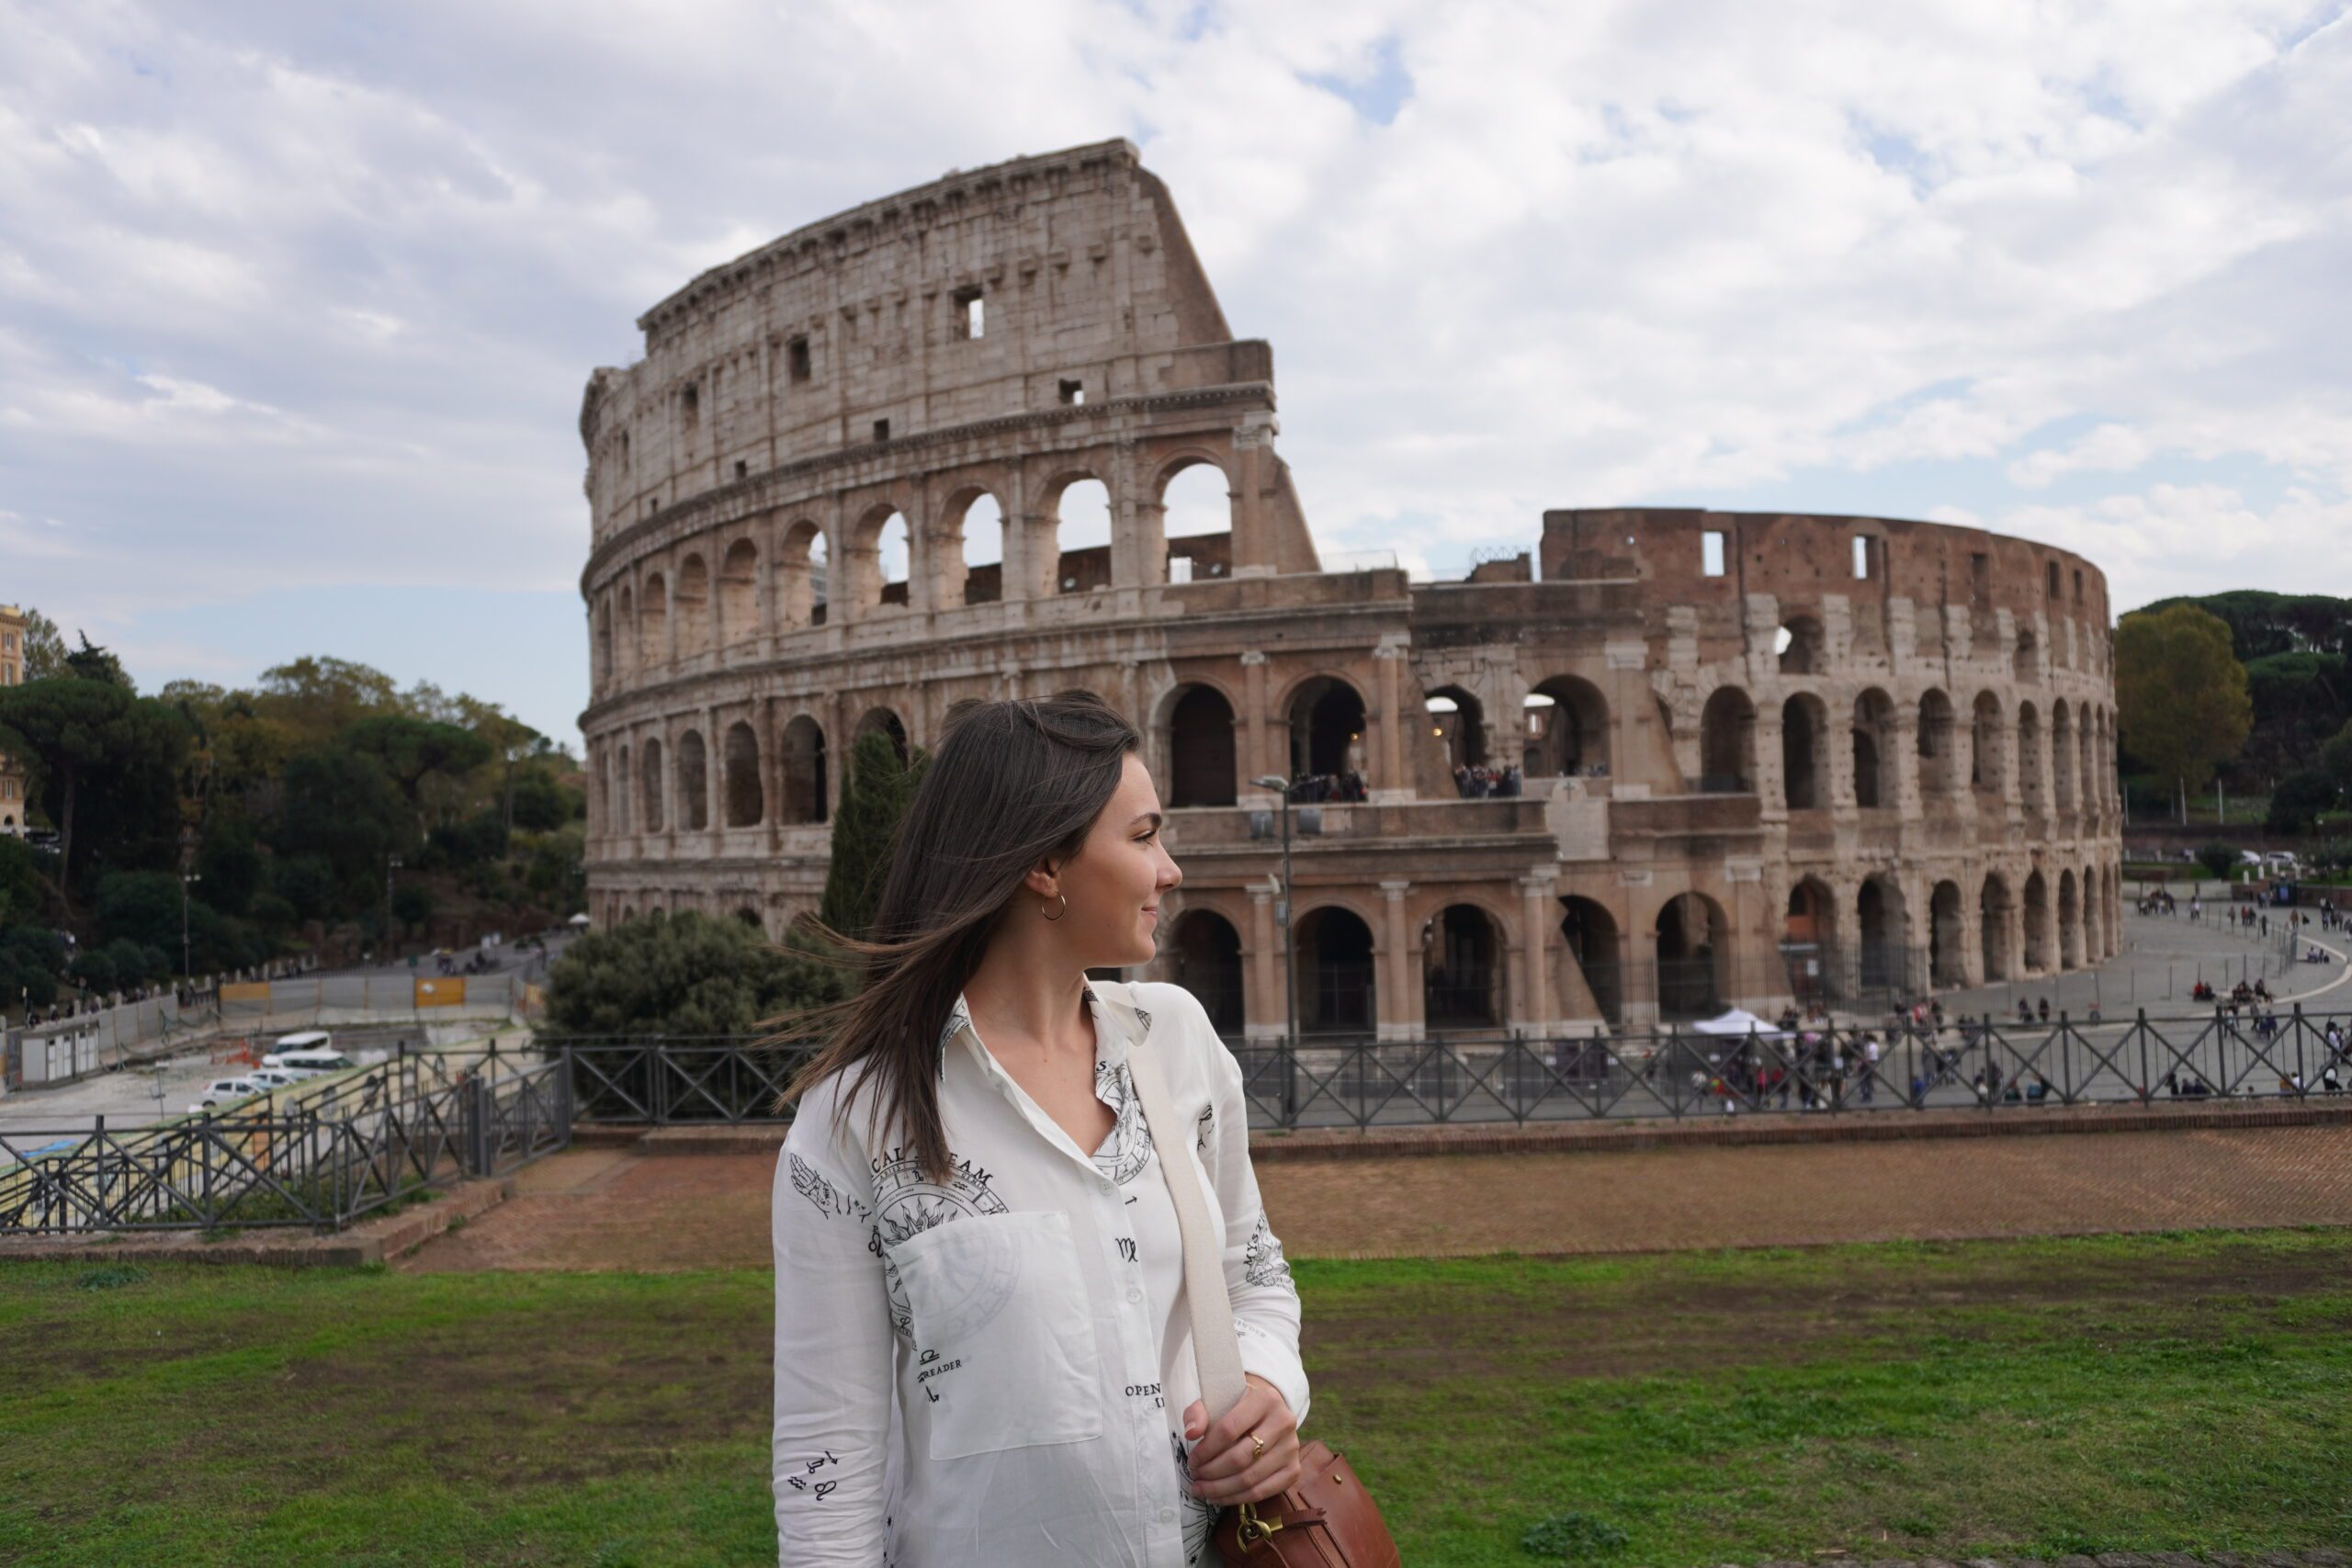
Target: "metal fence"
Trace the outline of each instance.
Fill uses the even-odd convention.
[[[495,1175],[569,1144],[572,1119],[569,1078],[561,1060],[534,1062],[493,1051],[477,1055],[417,1052],[256,1107],[151,1125],[109,1129],[101,1116],[94,1126],[0,1133],[0,1234],[274,1226],[340,1227],[395,1201],[467,1177]]]
[[[1991,1016],[1951,1020],[1943,1026],[1833,1027],[1730,1036],[1668,1030],[1542,1038],[1458,1032],[1412,1043],[1325,1036],[1285,1042],[1227,1041],[1241,1069],[1251,1126],[1265,1129],[1687,1118],[1780,1111],[1852,1113],[1972,1108],[1990,1111],[2051,1105],[2326,1097],[2352,1091],[2352,1014],[2284,1010],[2268,1017],[2226,1008],[2187,1017],[2086,1021],[2062,1014],[2027,1023]],[[545,1047],[567,1069],[580,1122],[644,1124],[777,1121],[772,1102],[801,1058],[732,1037],[656,1040],[574,1040]]]

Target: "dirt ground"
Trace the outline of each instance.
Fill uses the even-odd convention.
[[[1293,1258],[1595,1253],[1907,1239],[1962,1239],[2197,1228],[2352,1224],[2352,1127],[2288,1127],[1835,1144],[1265,1163],[1258,1172],[1274,1228]],[[764,1266],[774,1154],[646,1155],[628,1148],[568,1150],[525,1169],[507,1202],[394,1264],[403,1270],[677,1269]]]

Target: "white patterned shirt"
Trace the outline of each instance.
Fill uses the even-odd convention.
[[[857,1099],[837,1136],[831,1126],[843,1075],[830,1077],[804,1095],[779,1156],[772,1203],[776,1297],[773,1482],[781,1563],[787,1568],[1028,1568],[1053,1562],[1096,1568],[1210,1568],[1216,1506],[1192,1495],[1182,1413],[1200,1393],[1182,1285],[1181,1235],[1159,1160],[1169,1140],[1147,1130],[1126,1058],[1131,1040],[1148,1038],[1166,1083],[1193,1179],[1205,1182],[1245,1371],[1272,1382],[1304,1425],[1309,1394],[1298,1348],[1300,1303],[1250,1165],[1241,1069],[1194,996],[1174,984],[1086,982],[1096,1042],[1096,1095],[1117,1117],[1101,1148],[1086,1153],[1000,1066],[974,1031],[960,994],[940,1039],[940,1099],[953,1170],[945,1186],[928,1184],[902,1140],[862,1143],[875,1084]]]

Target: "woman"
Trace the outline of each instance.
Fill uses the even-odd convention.
[[[1176,985],[1092,981],[1090,969],[1146,964],[1154,957],[1160,899],[1182,877],[1159,840],[1160,807],[1132,727],[1091,693],[956,705],[899,830],[869,942],[841,942],[865,966],[857,996],[797,1018],[777,1039],[826,1041],[777,1101],[799,1104],[779,1159],[771,1207],[777,1293],[773,1478],[781,1562],[792,1568],[1010,1568],[1215,1563],[1211,1529],[1222,1506],[1272,1497],[1295,1483],[1308,1391],[1297,1348],[1301,1306],[1250,1166],[1241,1072],[1194,997]],[[1248,1393],[1214,1423],[1198,1399],[1177,1222],[1159,1161],[1179,1156],[1178,1179],[1202,1183],[1222,1238],[1223,1285],[1230,1292]],[[1126,1057],[1142,1042],[1159,1063],[1180,1127],[1145,1127]]]

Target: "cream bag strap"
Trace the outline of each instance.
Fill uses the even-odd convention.
[[[1193,1348],[1206,1417],[1212,1424],[1238,1402],[1247,1389],[1219,1249],[1193,1162],[1187,1156],[1183,1126],[1172,1111],[1153,1050],[1138,1043],[1130,1048],[1129,1064],[1140,1103],[1176,1212],[1183,1251],[1183,1289],[1192,1325]]]

